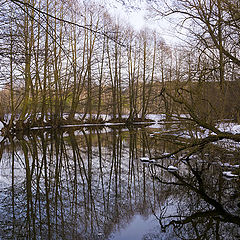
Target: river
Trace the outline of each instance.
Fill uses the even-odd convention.
[[[14,137],[1,143],[0,156],[0,239],[92,239],[126,240],[181,239],[240,239],[240,182],[236,174],[240,172],[236,160],[239,156],[238,145],[234,150],[228,151],[220,144],[211,144],[197,151],[191,152],[184,150],[170,156],[168,155],[181,147],[180,137],[174,139],[160,133],[170,127],[158,126],[122,128],[121,126],[113,127],[68,129],[41,131],[32,131],[31,135]],[[155,160],[142,162],[142,157]],[[226,172],[232,173],[232,177],[227,176]],[[172,126],[173,131],[177,130]]]

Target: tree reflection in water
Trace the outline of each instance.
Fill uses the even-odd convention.
[[[166,229],[171,228],[179,239],[239,239],[240,235],[240,211],[239,207],[240,197],[240,184],[239,179],[226,179],[222,174],[222,168],[216,164],[214,160],[209,161],[202,156],[194,155],[194,158],[183,159],[179,161],[179,171],[172,172],[168,172],[166,166],[164,166],[164,162],[156,164],[150,168],[153,178],[164,185],[169,186],[166,191],[171,191],[170,202],[174,201],[175,212],[169,214],[166,210],[169,206],[169,202],[165,201],[162,205],[158,206],[161,210],[158,216],[155,209],[155,216],[159,221],[162,231],[166,231]],[[159,173],[158,169],[163,169],[168,173],[168,177]]]
[[[163,159],[157,164],[143,164],[138,159],[143,156],[154,156],[173,150],[176,146],[163,141],[150,138],[147,130],[139,129],[128,130],[120,129],[85,129],[63,132],[41,132],[27,136],[10,139],[1,145],[0,202],[0,238],[7,239],[114,239],[115,233],[124,228],[131,222],[133,216],[140,215],[146,218],[153,216],[160,223],[159,227],[152,232],[146,232],[142,239],[233,239],[239,237],[239,210],[236,205],[238,201],[233,196],[239,188],[239,181],[228,181],[224,179],[217,166],[209,163],[201,163],[195,160],[184,162],[179,161],[180,171],[171,173],[166,170],[167,166],[173,163],[174,159]]]

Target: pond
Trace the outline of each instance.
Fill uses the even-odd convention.
[[[29,136],[18,136],[13,139],[8,139],[1,143],[0,157],[0,239],[86,239],[133,240],[142,239],[147,240],[162,239],[240,239],[240,194],[238,173],[239,145],[234,146],[232,150],[225,146],[226,142],[208,145],[196,152],[177,151],[181,146],[180,137],[174,139],[162,134],[168,127],[164,126],[156,126],[130,128],[114,127],[69,129],[63,129],[56,131],[33,131]],[[232,173],[233,177],[227,177],[226,172]],[[140,161],[144,157],[153,161]],[[176,131],[177,127],[172,125],[171,129]]]

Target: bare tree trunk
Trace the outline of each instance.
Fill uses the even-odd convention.
[[[45,44],[44,59],[43,82],[42,99],[41,119],[42,121],[43,123],[46,113],[46,105],[47,85],[48,61],[48,35],[49,21],[49,17],[47,14],[46,19],[45,36]],[[46,0],[46,12],[48,15],[49,5],[49,0]]]

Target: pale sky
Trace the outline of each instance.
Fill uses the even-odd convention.
[[[126,3],[125,5],[121,4],[119,0],[95,0],[96,2],[100,2],[104,4],[104,5],[112,16],[129,23],[133,26],[135,30],[140,30],[146,27],[155,30],[160,33],[161,37],[167,42],[165,43],[173,44],[177,44],[181,41],[175,36],[181,36],[176,32],[181,30],[175,26],[177,25],[177,20],[168,20],[162,19],[154,20],[152,16],[149,16],[149,11],[147,11],[148,6],[145,0],[139,0],[125,1]]]

